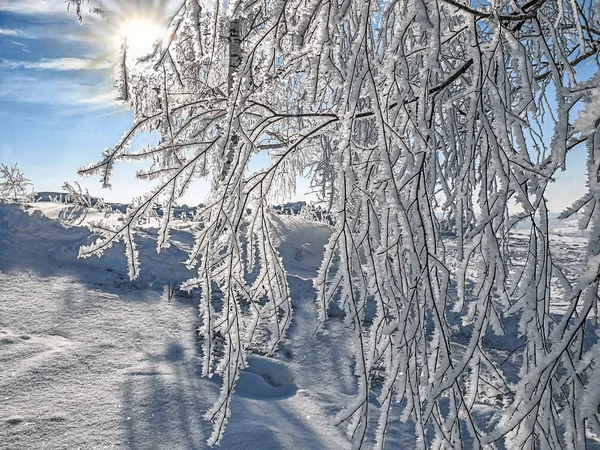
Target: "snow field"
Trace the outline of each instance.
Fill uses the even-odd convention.
[[[64,228],[67,206],[41,202],[23,209],[15,205],[0,205],[0,448],[8,450],[49,449],[203,449],[211,427],[202,417],[218,396],[219,380],[200,377],[200,354],[195,331],[199,322],[195,298],[178,293],[170,297],[167,286],[189,277],[182,263],[189,233],[174,233],[178,244],[156,256],[151,230],[139,242],[142,264],[141,279],[131,283],[127,278],[124,258],[120,249],[113,249],[100,258],[76,260],[78,247],[88,239],[88,230],[77,225]],[[249,366],[240,376],[232,408],[232,416],[221,447],[229,449],[301,449],[349,448],[347,440],[331,419],[354,388],[346,346],[337,332],[316,334],[312,284],[301,277],[313,276],[327,235],[327,227],[310,227],[301,219],[285,217],[281,223],[282,231],[296,236],[281,243],[285,259],[296,251],[296,242],[320,237],[322,241],[312,255],[292,260],[290,281],[296,308],[289,339],[276,360],[256,355],[249,357]]]
[[[65,205],[44,202],[21,206],[0,204],[0,448],[9,450],[50,449],[203,449],[211,430],[203,416],[217,398],[220,384],[219,376],[209,379],[200,377],[202,357],[196,333],[199,322],[196,297],[173,290],[173,286],[191,276],[183,264],[192,243],[193,222],[180,222],[173,233],[175,245],[156,255],[154,224],[150,223],[138,240],[142,271],[135,283],[128,280],[122,248],[114,248],[100,258],[77,259],[78,248],[89,241],[89,232],[82,225],[102,215],[92,210],[86,214]],[[344,425],[336,426],[335,419],[357,392],[349,333],[336,310],[322,328],[317,327],[313,282],[331,228],[296,216],[281,215],[277,219],[277,234],[294,304],[293,318],[287,337],[274,358],[251,354],[237,384],[228,425],[221,449],[350,449]],[[560,250],[554,258],[570,280],[578,277],[585,254],[584,239],[566,226],[553,240]],[[473,404],[473,410],[483,429],[493,431],[508,401],[490,385],[485,393],[490,402]],[[411,449],[415,439],[412,425],[399,423],[401,405],[395,404],[385,448]],[[495,358],[517,373],[519,362],[511,359],[508,350],[517,346],[512,335],[488,337],[483,341]],[[513,234],[513,263],[522,260],[527,250],[528,235],[518,231]],[[453,356],[459,361],[467,347],[469,330],[458,327]],[[374,383],[370,403],[372,413],[379,407],[375,397],[381,387]],[[372,426],[368,438],[372,443],[376,426]],[[452,240],[446,242],[448,253],[453,253]],[[559,313],[564,306],[557,303],[554,313]],[[119,214],[114,214],[110,220],[119,220]]]

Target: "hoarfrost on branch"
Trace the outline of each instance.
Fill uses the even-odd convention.
[[[468,2],[461,0],[282,0],[211,2],[185,0],[174,15],[165,36],[152,54],[132,63],[123,47],[116,79],[120,95],[134,110],[134,125],[113,148],[106,149],[99,161],[81,168],[82,175],[98,175],[108,188],[115,163],[143,159],[152,163],[137,177],[157,181],[156,188],[130,206],[124,221],[115,227],[99,225],[93,229],[99,240],[81,250],[81,257],[101,253],[115,241],[124,240],[131,278],[138,276],[139,264],[135,243],[136,226],[158,202],[163,208],[158,245],[167,248],[174,204],[195,179],[207,177],[213,181],[210,198],[195,217],[203,223],[187,262],[198,271],[185,287],[200,288],[205,375],[222,375],[221,395],[205,417],[214,423],[211,445],[223,436],[237,377],[258,329],[269,330],[268,352],[275,352],[293,318],[290,292],[274,234],[272,202],[279,192],[293,190],[298,176],[308,173],[323,205],[329,209],[334,225],[315,284],[320,321],[326,321],[330,303],[340,304],[355,341],[356,400],[338,417],[357,448],[365,447],[368,428],[376,426],[376,447],[383,447],[388,425],[394,416],[413,423],[419,448],[584,448],[590,433],[600,434],[596,361],[600,347],[591,325],[596,316],[600,267],[600,111],[597,105],[599,75],[579,83],[577,70],[596,70],[600,31],[595,2],[586,0],[551,0]],[[587,272],[571,283],[553,259],[545,191],[573,148],[587,145],[589,193],[563,214],[582,212],[582,227],[590,230]],[[531,229],[528,255],[523,265],[515,265],[509,256],[510,231],[522,221]],[[503,405],[503,416],[493,431],[483,430],[475,405],[494,399]],[[521,346],[511,349],[511,365],[498,360],[496,351],[484,342],[504,333],[517,334]],[[138,150],[127,147],[136,134],[155,129],[161,136],[159,144]],[[561,300],[569,305],[563,316],[551,314],[553,276],[562,282]],[[441,222],[453,225],[457,252],[451,252],[441,237]],[[260,153],[270,156],[268,167],[249,173],[249,162]],[[577,108],[586,107],[581,126],[575,126]],[[223,294],[217,305],[213,300],[216,288]],[[256,269],[259,274],[249,283],[247,274]],[[596,343],[583,346],[584,335]],[[376,394],[379,407],[368,399]]]

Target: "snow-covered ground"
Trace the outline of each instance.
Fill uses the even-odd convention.
[[[198,315],[196,299],[178,292],[170,299],[168,286],[190,277],[182,263],[191,237],[184,231],[173,233],[178,245],[156,256],[151,231],[139,241],[142,265],[141,279],[131,283],[127,278],[124,256],[119,249],[112,250],[99,259],[76,260],[79,245],[87,242],[89,232],[79,224],[93,218],[63,204],[39,203],[27,206],[0,204],[0,449],[203,449],[211,427],[202,417],[218,396],[219,381],[200,377],[200,356],[196,338]],[[331,419],[355,390],[350,368],[344,362],[350,360],[341,327],[333,319],[328,326],[335,330],[316,333],[312,284],[307,278],[313,277],[329,232],[328,227],[287,216],[281,218],[282,253],[288,266],[296,309],[289,342],[282,347],[277,360],[254,355],[238,383],[230,422],[221,447],[229,449],[302,449],[349,448],[349,443]],[[296,255],[307,241],[312,245]],[[76,226],[68,228],[59,219]]]
[[[85,224],[103,214],[59,203],[43,202],[20,206],[0,203],[0,449],[203,449],[211,430],[203,416],[218,396],[219,380],[200,377],[201,356],[196,333],[199,322],[196,297],[179,292],[172,296],[172,286],[192,276],[183,265],[192,242],[193,222],[180,222],[172,234],[176,244],[157,255],[155,248],[155,223],[149,223],[138,240],[142,269],[139,279],[130,283],[122,250],[117,246],[101,258],[77,259],[78,248],[90,240]],[[349,449],[351,444],[332,420],[356,392],[347,333],[335,313],[323,330],[317,331],[312,283],[331,229],[326,225],[283,214],[276,218],[281,252],[287,270],[295,309],[287,340],[274,358],[252,355],[237,384],[229,424],[220,448],[230,449]],[[571,222],[561,223],[553,238],[558,262],[569,277],[577,277],[585,254],[585,239]],[[414,448],[410,427],[394,421],[386,440],[386,448]],[[503,405],[476,405],[477,414],[493,428]],[[528,234],[517,230],[513,235],[513,255],[517,261],[527,250]],[[499,348],[498,359],[506,357]],[[116,212],[110,220],[119,220]]]

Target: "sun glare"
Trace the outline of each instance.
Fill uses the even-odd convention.
[[[164,29],[156,23],[146,19],[140,19],[136,18],[127,20],[121,24],[117,33],[116,39],[119,46],[125,41],[127,45],[127,56],[134,58],[140,58],[149,54],[153,49],[154,44],[164,35]]]

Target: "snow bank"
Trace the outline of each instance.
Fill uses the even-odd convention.
[[[80,246],[89,243],[90,234],[85,225],[90,221],[103,218],[104,214],[94,210],[83,212],[72,206],[48,202],[24,205],[6,204],[0,206],[0,226],[5,232],[0,237],[4,242],[5,249],[18,249],[29,254],[22,256],[30,265],[46,272],[52,267],[64,267],[76,274],[93,268],[92,276],[109,272],[123,282],[128,284],[126,261],[123,252],[122,244],[115,244],[114,249],[101,258],[96,257],[80,260],[77,257]],[[191,274],[183,264],[187,257],[186,251],[192,244],[192,238],[189,233],[178,231],[173,232],[174,244],[171,248],[163,250],[159,256],[156,251],[156,230],[149,227],[145,232],[141,233],[137,239],[143,267],[140,279],[130,284],[139,286],[177,284],[189,278]],[[120,214],[113,214],[109,220],[119,220]]]

